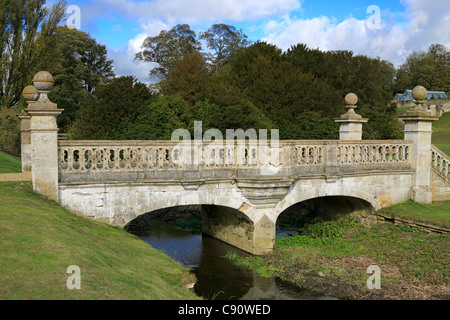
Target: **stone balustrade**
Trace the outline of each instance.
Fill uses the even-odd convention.
[[[384,163],[403,163],[408,162],[411,145],[402,141],[387,143],[384,141],[365,141],[363,142],[343,143],[338,145],[338,162],[340,165],[353,164]]]
[[[436,173],[447,182],[450,182],[450,158],[445,154],[439,150],[439,149],[432,145],[431,152],[431,156],[432,160],[431,162],[431,166],[435,173]]]
[[[211,169],[228,169],[227,177],[237,176],[235,170],[253,169],[252,176],[254,171],[269,167],[276,169],[276,176],[307,174],[311,175],[322,174],[327,166],[339,166],[343,172],[349,171],[345,167],[351,167],[353,172],[370,169],[378,170],[385,169],[410,169],[409,163],[411,143],[407,141],[335,141],[323,140],[281,141],[271,146],[266,143],[234,140],[234,145],[214,142],[192,142],[187,148],[178,141],[58,141],[59,172],[62,177],[61,181],[72,182],[70,176],[76,174],[90,174],[82,179],[98,181],[104,179],[106,175],[99,176],[94,174],[170,172],[183,171],[190,172],[207,171]],[[157,175],[134,175],[135,179],[155,179]],[[190,153],[186,159],[186,152]],[[114,178],[110,175],[109,180]],[[178,177],[171,175],[174,179]]]

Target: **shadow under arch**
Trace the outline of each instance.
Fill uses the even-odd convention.
[[[315,218],[320,218],[325,221],[332,220],[343,217],[349,217],[360,222],[364,225],[372,225],[376,219],[375,213],[375,209],[371,203],[366,200],[357,197],[340,195],[341,196],[334,195],[330,196],[325,196],[306,199],[293,204],[277,214],[276,221],[276,228],[281,226],[285,227],[291,225],[296,225],[296,227],[300,227],[304,224],[309,222]]]
[[[198,230],[194,230],[225,242],[242,250],[249,252],[253,251],[254,228],[254,224],[250,217],[243,212],[237,209],[220,205],[180,205],[153,210],[146,213],[137,215],[124,226],[124,230],[131,231],[134,229],[144,228],[152,223],[152,219],[159,218],[166,222],[175,221],[187,216],[193,218],[192,220],[202,220]],[[174,232],[173,236],[177,236]]]

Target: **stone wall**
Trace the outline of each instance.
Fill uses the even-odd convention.
[[[433,201],[443,201],[450,200],[450,184],[447,182],[434,172],[432,170],[431,177],[431,186]]]
[[[253,252],[253,245],[254,229],[253,222],[249,220],[246,216],[237,210],[225,207],[204,205],[202,208],[202,232],[215,238],[216,238],[243,250],[249,252]]]

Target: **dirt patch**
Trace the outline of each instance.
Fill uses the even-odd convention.
[[[32,177],[31,172],[27,172],[23,173],[10,173],[0,174],[0,181],[31,181],[32,179]]]

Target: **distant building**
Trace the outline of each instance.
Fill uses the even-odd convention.
[[[407,102],[414,101],[414,99],[412,95],[412,90],[406,90],[403,94],[399,93],[394,96],[394,101],[399,102]],[[447,99],[447,96],[445,92],[439,91],[428,91],[427,94],[427,98],[428,100],[435,99]]]

